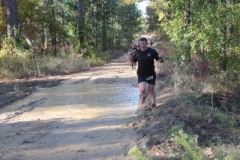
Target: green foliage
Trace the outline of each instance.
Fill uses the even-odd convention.
[[[165,136],[169,137],[173,134],[178,134],[179,130],[180,130],[184,127],[184,123],[178,122],[177,123],[177,124],[170,129],[167,133],[169,133]]]
[[[160,27],[159,26],[158,19],[159,21],[159,16],[157,12],[156,11],[157,7],[156,9],[156,5],[154,5],[154,2],[153,4],[147,7],[146,10],[148,17],[147,16],[148,30],[150,32],[154,32],[159,31]]]
[[[133,158],[135,159],[133,160],[148,160],[146,159],[150,160],[152,159],[147,158],[140,150],[137,146],[135,146],[131,148],[128,154]]]
[[[4,39],[2,45],[3,43],[2,48],[0,51],[0,69],[1,67],[0,74],[0,78],[6,78],[4,77],[13,78],[20,78],[26,76],[27,76],[28,68],[27,66],[29,62],[30,62],[33,55],[31,51],[27,50],[21,50],[16,48],[16,44],[14,40],[15,39]]]
[[[240,158],[239,150],[239,146],[236,148],[238,149],[236,149],[231,146],[221,145],[221,146],[217,148],[218,147],[213,148],[215,149],[215,155],[216,159],[223,160],[236,160]]]
[[[230,128],[235,128],[237,126],[237,122],[230,117],[229,115],[221,113],[222,112],[218,112],[214,114],[214,118],[219,122],[221,122],[219,123]]]
[[[198,146],[197,136],[195,135],[190,135],[186,133],[182,130],[177,131],[179,132],[173,134],[173,141],[177,144],[181,145],[185,151],[185,153],[182,159],[187,159],[192,160],[192,159],[196,160],[200,160],[204,159],[204,156],[201,149]]]
[[[62,0],[61,1],[53,0],[52,2],[39,0],[25,0],[27,1],[19,0],[18,3],[18,14],[21,31],[25,33],[29,39],[33,42],[35,47],[43,47],[40,45],[45,45],[45,49],[51,43],[54,36],[58,39],[59,43],[76,44],[76,39],[79,40],[79,26],[76,26],[78,20],[77,17],[77,0],[66,1]],[[84,20],[83,33],[85,38],[83,43],[94,43],[94,47],[96,50],[104,48],[102,47],[107,45],[107,49],[113,49],[112,47],[117,46],[126,41],[128,42],[132,40],[135,33],[139,31],[139,27],[140,21],[139,22],[140,13],[134,4],[123,5],[121,0],[114,1],[110,0],[103,0],[99,1],[84,1]],[[5,27],[4,18],[0,20],[0,28]],[[43,44],[44,38],[47,42],[47,45]],[[5,9],[4,7],[0,7],[0,12]],[[84,47],[82,43],[80,47]]]
[[[5,56],[14,54],[14,50],[13,50],[15,47],[15,43],[14,39],[11,39],[3,38],[2,43],[2,49],[0,51],[0,58],[4,57]]]
[[[152,0],[152,2],[156,7],[156,12],[159,16],[159,21],[158,21],[162,35],[166,34],[174,46],[172,52],[170,59],[174,63],[175,81],[175,89],[179,91],[183,90],[184,91],[188,90],[197,92],[201,94],[206,88],[206,86],[210,86],[211,90],[215,94],[232,95],[236,95],[236,87],[239,86],[240,62],[240,52],[239,48],[240,36],[239,28],[240,24],[238,20],[240,15],[239,8],[239,1],[215,1],[217,2],[197,0],[195,1],[179,0],[175,1],[159,0]],[[234,96],[234,101],[238,101],[236,96]],[[187,14],[190,8],[190,14],[188,17]]]
[[[230,92],[234,90],[237,86],[239,83],[239,72],[236,70],[228,70],[224,72],[220,72],[219,74],[214,74],[214,75],[209,77],[208,80],[208,81],[211,85],[213,88],[215,92]]]
[[[217,1],[219,2],[196,0],[197,1],[179,0],[175,1],[161,0],[152,0],[153,5],[156,6],[156,14],[159,15],[159,22],[158,22],[162,29],[160,34],[167,34],[170,39],[175,46],[174,54],[175,58],[174,60],[179,63],[188,63],[189,53],[193,55],[201,55],[208,60],[211,68],[214,68],[219,71],[226,65],[229,69],[235,69],[239,71],[239,61],[240,63],[239,50],[240,34],[239,29],[240,25],[238,20],[237,20],[240,15],[239,8],[239,1]],[[149,14],[150,16],[154,13]],[[189,15],[187,14],[189,10]]]
[[[119,38],[120,42],[124,42],[124,40],[126,41],[128,45],[131,43],[134,38],[134,34],[138,33],[140,29],[140,11],[138,10],[137,9],[135,4],[131,4],[127,5],[123,5],[120,9],[119,7],[118,11],[121,16],[121,19],[118,20],[119,24],[119,28],[117,31]]]

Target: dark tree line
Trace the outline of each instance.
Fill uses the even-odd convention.
[[[97,49],[104,51],[115,48],[120,45],[120,46],[129,42],[133,39],[133,35],[139,31],[140,20],[139,22],[140,13],[135,4],[124,4],[119,0],[59,0],[1,0],[0,12],[1,12],[0,26],[1,40],[5,36],[19,39],[19,43],[26,43],[31,47],[33,46],[44,50],[48,49],[56,53],[60,46],[71,45],[71,44],[78,45],[82,47],[86,45],[91,45]]]

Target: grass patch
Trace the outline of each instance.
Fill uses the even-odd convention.
[[[176,145],[180,145],[184,154],[181,158],[181,159],[190,160],[198,160],[205,159],[205,157],[202,152],[202,151],[198,146],[198,139],[197,135],[191,135],[186,133],[182,130],[179,130],[179,131],[173,134],[172,136],[173,142],[175,142]]]
[[[132,147],[128,153],[134,160],[151,160],[151,158],[149,158],[142,153],[140,149],[136,146]]]
[[[230,115],[224,114],[218,111],[219,112],[214,113],[213,115],[216,120],[217,121],[222,125],[230,128],[234,128],[237,127],[237,122],[233,119],[232,119]]]
[[[48,75],[67,74],[76,72],[84,70],[89,68],[89,61],[86,59],[77,54],[69,54],[65,56],[56,56],[44,55],[36,57],[34,56],[33,52],[29,51],[25,51],[17,50],[14,54],[10,55],[6,55],[0,58],[0,78],[12,79],[16,78],[37,77],[42,77]]]

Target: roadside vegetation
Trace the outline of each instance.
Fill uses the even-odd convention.
[[[165,64],[160,69],[165,70],[158,76],[157,93],[158,108],[153,111],[149,111],[143,108],[143,112],[139,113],[140,124],[138,126],[138,131],[142,133],[147,142],[131,149],[129,154],[138,159],[176,159],[203,160],[207,159],[230,160],[235,160],[240,159],[240,62],[240,50],[239,46],[240,38],[239,21],[235,20],[240,16],[239,7],[239,2],[233,1],[189,1],[185,0],[179,1],[168,1],[162,0],[158,1],[152,0],[150,5],[147,9],[149,26],[147,30],[156,32],[155,42],[156,48],[164,54]]]
[[[50,75],[54,75],[69,74],[78,72],[89,69],[90,66],[102,65],[106,63],[111,59],[115,57],[119,56],[123,54],[124,50],[119,50],[121,49],[116,50],[98,51],[94,50],[91,48],[76,49],[74,48],[66,50],[65,48],[61,48],[56,54],[57,55],[36,53],[37,51],[34,49],[30,49],[26,50],[22,48],[15,47],[16,45],[14,40],[4,39],[0,53],[1,58],[0,65],[0,79],[14,79],[18,78],[19,79],[23,78],[36,77],[44,77]],[[89,56],[84,56],[87,54]]]
[[[143,133],[143,138],[147,141],[137,146],[133,147],[128,153],[137,160],[176,159],[202,160],[211,159],[217,159],[222,160],[227,159],[232,160],[236,160],[240,158],[240,110],[240,91],[238,77],[233,73],[222,72],[215,75],[216,79],[213,79],[214,75],[211,75],[209,69],[204,73],[210,75],[204,81],[195,76],[198,74],[196,69],[190,69],[186,66],[181,69],[174,65],[170,57],[172,56],[172,49],[167,47],[173,45],[163,39],[157,46],[160,50],[164,51],[165,63],[160,74],[157,79],[157,97],[158,108],[150,112],[145,105],[138,114],[140,122],[137,127],[138,132]],[[187,65],[192,65],[197,62],[192,62]],[[230,75],[235,77],[230,78]],[[229,84],[223,83],[225,81]]]

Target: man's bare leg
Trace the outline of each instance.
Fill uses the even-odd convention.
[[[146,94],[146,91],[147,83],[145,82],[141,82],[138,84],[141,97],[140,101],[141,99],[141,103],[142,105],[145,101],[146,96],[145,98]]]
[[[154,89],[154,85],[150,84],[148,84],[148,89],[150,96],[152,104],[152,107],[155,107],[155,97],[156,97]]]

